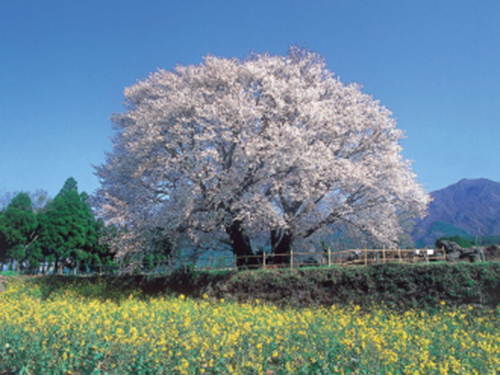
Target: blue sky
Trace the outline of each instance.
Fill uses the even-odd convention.
[[[419,1],[333,0],[324,1],[264,0],[243,1],[91,0],[17,0],[0,2],[0,193],[45,189],[54,197],[70,175],[78,181],[80,189],[92,193],[99,185],[92,166],[104,162],[104,153],[111,150],[110,138],[114,133],[109,117],[123,109],[123,89],[159,68],[170,69],[177,65],[198,64],[206,54],[243,58],[252,51],[286,55],[289,45],[304,45],[324,56],[330,70],[336,73],[344,83],[357,82],[364,86],[364,90],[391,110],[408,137],[402,142],[405,157],[414,161],[413,168],[422,184],[430,191],[443,188],[463,178],[487,178],[500,182],[500,1],[423,0]]]

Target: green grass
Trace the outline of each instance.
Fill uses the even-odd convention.
[[[17,272],[13,271],[0,271],[0,276],[6,276],[8,277],[13,276],[17,276],[21,275]]]

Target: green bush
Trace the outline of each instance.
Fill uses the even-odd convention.
[[[472,238],[467,238],[456,235],[453,236],[445,237],[438,238],[436,241],[436,246],[438,246],[438,243],[443,240],[450,241],[454,242],[463,248],[470,248],[476,245]]]

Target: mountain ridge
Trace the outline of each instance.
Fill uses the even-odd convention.
[[[464,237],[467,233],[471,236],[491,236],[500,235],[500,183],[485,178],[469,179],[464,178],[456,183],[442,189],[429,193],[433,199],[428,208],[428,214],[424,219],[418,220],[412,233],[412,237],[417,246],[422,245],[432,245],[438,237],[458,235]]]

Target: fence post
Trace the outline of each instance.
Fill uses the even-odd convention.
[[[328,266],[331,266],[331,250],[328,246]]]
[[[290,255],[291,259],[290,265],[291,263],[291,267],[293,270],[294,266],[294,252],[292,248]]]
[[[401,264],[402,261],[400,248],[398,246],[398,255],[399,261]]]
[[[364,251],[365,259],[365,267],[367,264],[367,250],[365,247]]]
[[[267,268],[266,267],[266,254],[263,250],[263,255],[262,253],[263,259],[263,269]]]
[[[209,256],[209,264],[208,267],[209,265],[209,269],[212,269],[212,256]]]
[[[236,270],[238,269],[237,264],[237,256],[238,255],[234,254],[234,269]]]
[[[383,248],[383,262],[385,265],[386,261],[385,250],[385,245]]]

